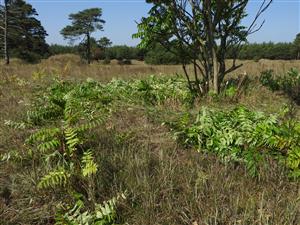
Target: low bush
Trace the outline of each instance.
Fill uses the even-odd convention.
[[[106,86],[107,93],[110,93],[118,98],[123,100],[123,102],[141,102],[148,104],[161,104],[167,101],[175,101],[181,104],[185,105],[189,105],[194,102],[195,94],[191,93],[184,78],[177,76],[178,77],[154,76],[149,76],[148,78],[139,80],[140,79],[126,81],[122,80],[118,80],[114,79],[109,83]]]
[[[132,63],[130,59],[119,59],[118,62],[119,65],[131,65]]]
[[[251,176],[258,176],[258,164],[265,163],[264,159],[268,156],[273,158],[284,164],[290,171],[290,176],[300,178],[300,123],[292,120],[285,121],[281,121],[279,116],[273,115],[267,116],[260,112],[252,111],[244,107],[238,107],[232,110],[226,111],[203,108],[199,112],[195,121],[192,121],[188,113],[178,121],[169,124],[174,132],[175,136],[183,143],[197,147],[198,151],[211,152],[219,156],[224,162],[228,162],[232,161],[245,163]]]
[[[113,209],[116,200],[107,205],[106,211],[100,211],[103,207],[97,204],[97,188],[95,184],[95,179],[98,172],[98,164],[95,159],[95,152],[89,143],[91,140],[91,131],[96,128],[101,129],[100,125],[104,123],[110,112],[109,108],[112,98],[105,93],[101,85],[94,82],[87,82],[79,84],[56,80],[53,85],[37,94],[30,106],[27,112],[27,117],[23,122],[19,123],[11,121],[6,121],[6,124],[17,129],[26,129],[30,134],[28,138],[24,141],[24,149],[21,151],[12,151],[2,156],[2,160],[19,161],[27,162],[33,166],[33,170],[36,175],[35,182],[38,190],[41,195],[45,194],[52,196],[59,201],[63,201],[64,204],[72,204],[76,199],[73,198],[73,193],[82,196],[82,204],[78,205],[78,200],[74,209],[70,211],[72,215],[60,217],[71,221],[57,224],[114,224],[114,219],[109,215],[114,213]],[[87,213],[96,208],[100,208],[93,214]]]
[[[102,62],[102,64],[107,65],[111,63],[111,60],[109,58],[105,58]]]
[[[281,76],[275,76],[272,70],[268,70],[261,73],[260,80],[261,84],[269,88],[270,90],[275,91],[281,91],[285,94],[294,102],[299,105],[300,105],[300,74],[296,69],[292,69],[285,74]]]

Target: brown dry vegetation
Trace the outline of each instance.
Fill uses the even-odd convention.
[[[128,199],[118,208],[120,224],[152,225],[159,224],[215,225],[220,224],[257,224],[296,225],[300,224],[300,183],[288,180],[283,169],[271,162],[272,167],[267,169],[261,168],[260,180],[249,177],[244,167],[233,165],[225,165],[212,155],[200,154],[192,149],[186,149],[176,143],[162,122],[178,113],[182,108],[178,105],[169,103],[152,111],[140,106],[122,106],[112,117],[104,129],[97,130],[95,134],[94,146],[100,166],[101,175],[96,182],[102,199],[107,199],[119,192],[127,190],[129,194]],[[22,148],[23,140],[26,133],[9,129],[2,122],[6,119],[19,119],[22,111],[26,108],[26,104],[34,93],[36,86],[46,87],[49,83],[49,78],[55,75],[80,80],[89,77],[102,81],[108,81],[113,77],[124,78],[145,76],[151,74],[168,74],[181,73],[180,66],[151,66],[138,62],[128,66],[93,64],[89,66],[81,63],[79,58],[71,56],[54,56],[36,65],[28,65],[15,61],[8,67],[1,66],[0,97],[0,154],[13,149]],[[53,224],[53,213],[55,209],[56,200],[37,194],[34,174],[30,166],[23,168],[8,166],[1,162],[0,167],[0,224]],[[283,96],[275,94],[260,86],[254,86],[249,94],[241,96],[240,103],[255,108],[269,112],[276,112],[288,100]],[[245,66],[234,73],[238,74],[245,71],[249,74],[258,75],[262,70],[269,69],[281,73],[293,67],[300,69],[300,61],[278,61],[260,60],[259,62],[245,61]],[[220,107],[231,107],[233,103],[211,103],[207,99],[197,103],[196,109],[203,105],[214,105]],[[5,196],[4,189],[11,191],[11,196]],[[299,112],[299,107],[295,109]]]
[[[34,72],[38,72],[50,75],[55,75],[59,74],[63,76],[68,76],[77,79],[81,79],[87,77],[87,76],[93,78],[104,81],[110,80],[113,77],[120,78],[139,77],[151,74],[158,74],[160,73],[169,75],[177,73],[182,75],[182,69],[180,65],[148,65],[140,61],[132,61],[132,65],[118,65],[116,61],[112,60],[111,65],[102,65],[98,62],[94,62],[90,66],[81,61],[80,57],[75,55],[68,54],[66,55],[56,55],[44,60],[38,64],[26,64],[19,60],[12,60],[12,64],[6,67],[0,66],[0,73],[7,76],[14,75],[21,77],[25,77],[29,78]],[[232,75],[240,74],[245,72],[250,75],[258,75],[265,70],[272,69],[277,74],[281,74],[293,67],[300,70],[300,60],[294,60],[289,61],[281,60],[267,60],[263,59],[256,62],[251,60],[237,61],[237,63],[242,63],[244,66],[233,72]]]

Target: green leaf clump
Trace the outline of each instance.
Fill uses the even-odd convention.
[[[265,157],[270,156],[284,163],[286,167],[290,170],[290,175],[294,177],[299,177],[300,165],[300,123],[292,120],[286,121],[281,121],[278,115],[266,115],[261,112],[252,111],[242,106],[230,110],[217,110],[202,108],[198,114],[196,120],[192,122],[189,115],[187,114],[179,120],[169,124],[175,132],[176,138],[188,145],[197,147],[198,151],[202,151],[214,153],[218,156],[225,162],[238,162],[245,163],[251,176],[258,176],[258,165],[265,162]]]

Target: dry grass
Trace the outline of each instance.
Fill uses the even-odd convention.
[[[295,196],[299,195],[299,183],[290,182],[286,179],[283,171],[274,164],[270,171],[261,171],[261,180],[256,180],[248,176],[246,171],[242,166],[236,168],[232,165],[224,165],[213,155],[200,154],[190,149],[184,149],[177,145],[164,127],[158,124],[153,124],[153,120],[157,119],[158,113],[146,115],[138,110],[118,113],[114,118],[116,130],[109,136],[103,137],[106,144],[101,146],[102,152],[101,158],[106,159],[104,170],[106,175],[105,180],[114,175],[107,188],[111,192],[111,183],[117,190],[128,189],[131,201],[122,207],[121,215],[128,224],[190,224],[195,223],[200,225],[211,224],[299,224],[300,202]],[[133,139],[124,142],[116,141],[115,135],[123,132],[130,135]],[[171,115],[167,112],[166,118]]]
[[[159,224],[214,225],[248,224],[267,225],[298,225],[300,220],[300,183],[287,180],[285,171],[273,162],[268,170],[261,168],[261,179],[254,179],[248,176],[244,166],[225,165],[212,155],[200,154],[192,149],[185,149],[176,143],[167,129],[161,123],[171,117],[175,117],[183,109],[171,103],[152,110],[139,106],[120,105],[119,111],[114,113],[105,128],[95,131],[94,140],[90,144],[97,153],[97,160],[102,174],[97,179],[97,193],[100,193],[101,199],[106,199],[118,192],[127,190],[129,194],[126,202],[118,208],[120,224],[153,225]],[[113,77],[132,78],[162,73],[167,74],[180,73],[180,66],[151,66],[138,62],[128,66],[94,64],[90,65],[82,64],[79,58],[70,55],[52,57],[35,66],[14,61],[9,67],[1,67],[0,96],[0,153],[6,152],[12,149],[21,149],[25,133],[9,129],[2,123],[6,119],[19,120],[29,100],[33,94],[36,86],[47,87],[52,76],[59,74],[65,77],[80,80],[89,77],[105,82]],[[12,192],[8,204],[4,197],[0,196],[0,224],[53,224],[53,215],[56,203],[55,199],[45,195],[39,196],[34,186],[34,174],[30,163],[23,168],[0,163],[0,195],[6,187]],[[242,96],[239,103],[268,112],[276,112],[287,100],[283,96],[277,95],[259,86],[255,86],[250,92]],[[292,67],[300,68],[300,62],[260,60],[260,62],[244,61],[245,67],[235,73],[246,71],[255,75],[266,69],[272,69],[280,73]],[[202,101],[196,107],[215,104],[221,107],[232,107],[226,103],[213,103]],[[35,80],[39,75],[45,78]]]
[[[135,78],[149,75],[150,74],[176,74],[174,73],[182,74],[182,69],[180,65],[147,65],[142,62],[133,60],[131,65],[118,65],[116,61],[113,60],[110,65],[102,65],[101,63],[95,62],[90,65],[88,65],[81,61],[80,57],[75,55],[57,55],[44,60],[40,63],[35,65],[23,63],[19,60],[16,59],[12,61],[11,65],[7,66],[0,66],[0,74],[8,76],[13,75],[20,77],[25,77],[29,78],[35,71],[49,75],[55,75],[60,74],[67,77],[71,77],[75,79],[82,79],[89,77],[99,80],[104,81],[110,80],[112,77],[121,78],[126,78],[131,77]],[[281,74],[293,67],[300,70],[300,60],[285,61],[283,60],[259,60],[259,62],[255,62],[251,60],[247,60],[243,61],[239,61],[236,63],[242,63],[244,66],[233,72],[233,75],[246,72],[250,75],[258,75],[262,71],[269,69],[273,69],[276,74]],[[187,70],[191,70],[190,66]]]

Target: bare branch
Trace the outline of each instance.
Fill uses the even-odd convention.
[[[254,30],[252,30],[256,27],[256,23],[258,19],[262,14],[263,13],[264,13],[271,4],[274,1],[272,0],[268,0],[268,3],[267,0],[263,0],[262,4],[260,6],[258,11],[257,11],[256,15],[253,20],[249,27],[248,26],[247,35],[252,34],[260,30],[264,23],[264,20],[262,23],[259,27],[258,29]],[[267,1],[267,5],[266,3]]]

